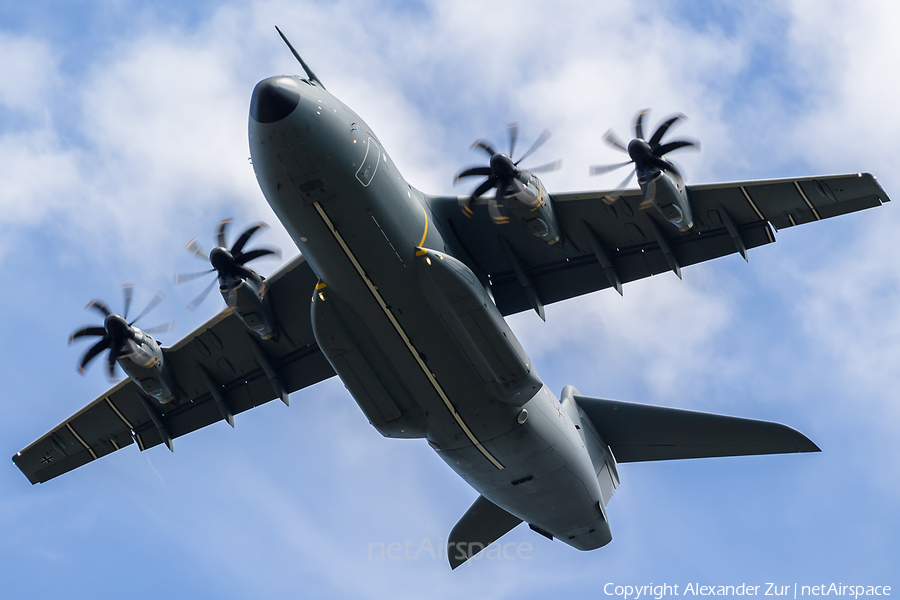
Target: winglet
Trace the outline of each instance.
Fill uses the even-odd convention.
[[[306,73],[309,80],[316,83],[324,89],[326,88],[302,58],[289,41],[280,29],[276,26],[276,30],[287,45],[294,56],[299,62]]]

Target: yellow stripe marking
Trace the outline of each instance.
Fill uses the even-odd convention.
[[[427,212],[424,206],[422,208],[425,215],[425,227],[422,238],[418,246],[420,248],[424,246],[425,240],[427,236],[428,228],[428,219]]]
[[[501,470],[505,467],[487,451],[465,423],[445,393],[433,374],[424,362],[406,334],[361,266],[319,203],[314,201],[313,205],[353,265],[414,358],[457,423],[471,442],[495,467]]]
[[[760,220],[766,220],[760,211],[750,197],[744,186],[739,186],[744,196],[758,216]]]
[[[135,433],[135,437],[137,440],[139,447],[139,448],[142,453],[145,449],[145,447],[140,435]]]
[[[799,183],[795,180],[793,183],[803,199],[814,215],[817,220],[821,220],[821,218],[817,211],[799,185]]]
[[[110,442],[111,442],[115,449],[115,450],[119,450],[120,448],[116,442],[115,439],[111,438],[110,437]]]
[[[533,212],[539,209],[544,204],[543,199],[543,188],[542,184],[539,179],[539,195],[535,202],[530,205],[535,207],[529,212]]]
[[[89,445],[79,436],[67,421],[66,425],[69,430],[73,435],[88,451],[95,460],[98,459],[96,455]]]
[[[315,287],[316,290],[318,290],[324,289],[328,286],[322,282],[319,282]]]

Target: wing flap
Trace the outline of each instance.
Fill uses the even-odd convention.
[[[790,427],[777,423],[687,410],[592,398],[575,395],[574,400],[584,412],[613,453],[617,463],[714,457],[807,452],[819,452],[819,448],[803,434]]]
[[[317,279],[303,258],[297,256],[269,279],[272,299],[282,332],[277,341],[256,342],[229,309],[224,310],[170,348],[164,348],[165,360],[173,371],[182,398],[178,405],[162,406],[143,397],[137,385],[129,379],[123,380],[58,426],[13,457],[14,462],[32,483],[44,482],[133,443],[142,451],[224,419],[223,413],[208,386],[203,370],[213,383],[228,412],[235,415],[280,397],[251,346],[255,343],[276,372],[281,391],[291,393],[333,376],[334,372],[314,341],[306,302],[312,295]]]

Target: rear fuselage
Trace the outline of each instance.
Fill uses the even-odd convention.
[[[580,549],[593,549],[611,541],[596,471],[588,449],[591,445],[574,405],[559,402],[541,381],[523,350],[472,272],[451,256],[424,196],[405,181],[366,122],[317,84],[289,76],[261,81],[254,90],[249,127],[251,157],[258,181],[266,198],[320,280],[310,308],[299,304],[296,310],[311,310],[317,342],[372,424],[386,437],[425,438],[446,463],[486,498],[519,517]]]

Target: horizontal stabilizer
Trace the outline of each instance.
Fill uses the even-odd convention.
[[[591,398],[577,395],[573,398],[590,420],[604,441],[611,448],[617,463],[712,457],[807,452],[819,452],[819,448],[803,434],[790,427],[776,423],[686,410]]]
[[[523,521],[494,504],[483,496],[479,496],[473,504],[454,527],[450,533],[448,543],[448,557],[452,570],[456,568],[507,533]]]

